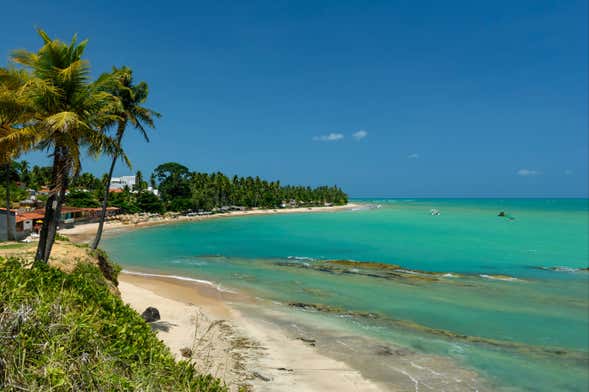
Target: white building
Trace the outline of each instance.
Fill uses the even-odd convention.
[[[113,177],[111,180],[110,185],[110,189],[122,189],[126,186],[131,189],[132,189],[136,182],[136,177],[134,176],[124,176],[120,177]]]

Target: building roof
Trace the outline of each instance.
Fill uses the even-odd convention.
[[[28,220],[33,220],[42,219],[44,218],[44,214],[33,212],[24,212],[26,213],[21,213],[17,214],[16,219],[16,223]]]

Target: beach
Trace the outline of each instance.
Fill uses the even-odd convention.
[[[285,214],[320,213],[334,212],[354,209],[359,207],[359,204],[353,203],[339,206],[313,207],[286,208],[274,209],[255,209],[239,211],[234,211],[205,215],[199,215],[191,216],[185,215],[163,216],[157,214],[153,216],[134,214],[124,216],[124,220],[119,218],[106,221],[104,225],[104,235],[114,235],[121,232],[141,228],[173,224],[203,221],[233,217]],[[98,222],[92,223],[80,224],[73,227],[59,230],[59,232],[76,242],[86,243],[93,239],[96,233],[98,226]]]
[[[185,359],[179,350],[190,347],[197,369],[222,378],[233,391],[241,385],[249,385],[257,391],[284,391],[288,390],[307,391],[379,391],[384,389],[363,377],[359,372],[344,363],[320,354],[307,343],[287,336],[279,329],[270,324],[246,316],[230,306],[231,300],[235,300],[236,294],[223,292],[205,283],[183,282],[173,278],[141,276],[123,273],[119,276],[119,289],[123,300],[140,313],[148,306],[156,307],[160,311],[161,320],[152,324],[153,328],[178,359]]]
[[[282,391],[286,390],[311,391],[337,390],[342,392],[355,391],[382,391],[382,387],[362,376],[360,372],[341,361],[335,360],[319,353],[308,343],[288,336],[276,326],[247,316],[231,306],[231,301],[238,300],[251,303],[251,298],[220,290],[207,282],[184,281],[160,276],[147,276],[123,271],[120,275],[118,289],[123,300],[140,314],[149,306],[159,309],[161,320],[151,323],[152,327],[178,360],[191,359],[198,370],[223,379],[232,390],[236,390],[241,386],[246,385],[260,391]],[[228,217],[252,216],[261,215],[330,212],[354,209],[360,205],[351,203],[344,206],[239,211],[210,215],[139,221],[135,223],[105,222],[105,235],[112,236],[125,231],[161,225],[203,221]],[[90,223],[59,231],[75,242],[86,242],[92,239],[96,231],[97,223]],[[180,352],[187,347],[193,352],[188,357]]]

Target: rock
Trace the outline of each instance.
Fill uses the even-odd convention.
[[[311,339],[302,337],[297,337],[297,339],[302,341],[314,347],[316,345],[316,341],[315,339]]]
[[[193,353],[191,348],[185,347],[183,348],[181,348],[180,351],[181,355],[186,358],[191,358]]]
[[[152,322],[160,320],[160,315],[159,310],[153,307],[148,307],[141,315],[143,319],[147,322]]]
[[[253,376],[262,380],[266,382],[268,382],[272,380],[270,377],[267,377],[255,371],[253,372]]]

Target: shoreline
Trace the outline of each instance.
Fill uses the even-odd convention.
[[[249,316],[235,308],[232,303],[254,304],[255,300],[247,295],[227,290],[222,290],[211,281],[123,270],[119,276],[119,292],[124,302],[141,314],[150,305],[160,310],[161,319],[150,324],[159,337],[170,349],[177,360],[189,359],[180,352],[187,347],[192,350],[191,359],[198,370],[222,378],[231,390],[238,390],[240,386],[253,387],[255,391],[297,390],[305,392],[331,390],[343,392],[362,391],[381,391],[386,389],[365,377],[356,369],[345,363],[322,354],[307,343],[289,336],[277,326]],[[119,221],[106,221],[104,228],[104,236],[111,236],[132,230],[165,225],[204,221],[223,218],[281,214],[326,213],[350,210],[359,207],[359,203],[349,203],[343,206],[250,210],[191,217],[185,216],[147,220],[126,224]],[[98,223],[88,223],[59,231],[74,242],[81,243],[89,242],[94,237]]]
[[[234,211],[209,215],[191,216],[181,215],[174,217],[170,217],[160,216],[153,219],[142,217],[136,213],[132,215],[128,223],[123,223],[120,219],[105,221],[103,235],[106,236],[137,229],[165,225],[204,221],[215,219],[264,215],[299,214],[308,213],[326,213],[352,210],[361,206],[359,203],[349,203],[341,206],[319,207],[283,208],[279,209],[260,209],[241,211]],[[59,234],[65,235],[75,242],[83,243],[87,243],[93,239],[96,233],[98,226],[98,222],[92,223],[85,223],[77,225],[72,228],[58,230]],[[136,221],[131,222],[134,216]]]
[[[260,391],[292,390],[305,391],[337,390],[341,392],[364,391],[383,391],[382,387],[365,377],[357,370],[345,363],[321,354],[313,347],[301,340],[294,339],[276,326],[245,314],[230,304],[234,302],[251,303],[255,301],[239,293],[222,292],[205,282],[185,281],[163,276],[146,276],[122,272],[119,277],[119,288],[123,301],[140,313],[148,306],[158,307],[162,319],[152,324],[152,328],[157,331],[158,336],[170,349],[177,359],[185,359],[179,351],[186,346],[192,350],[192,359],[198,370],[223,378],[232,391],[242,386],[248,386]]]

